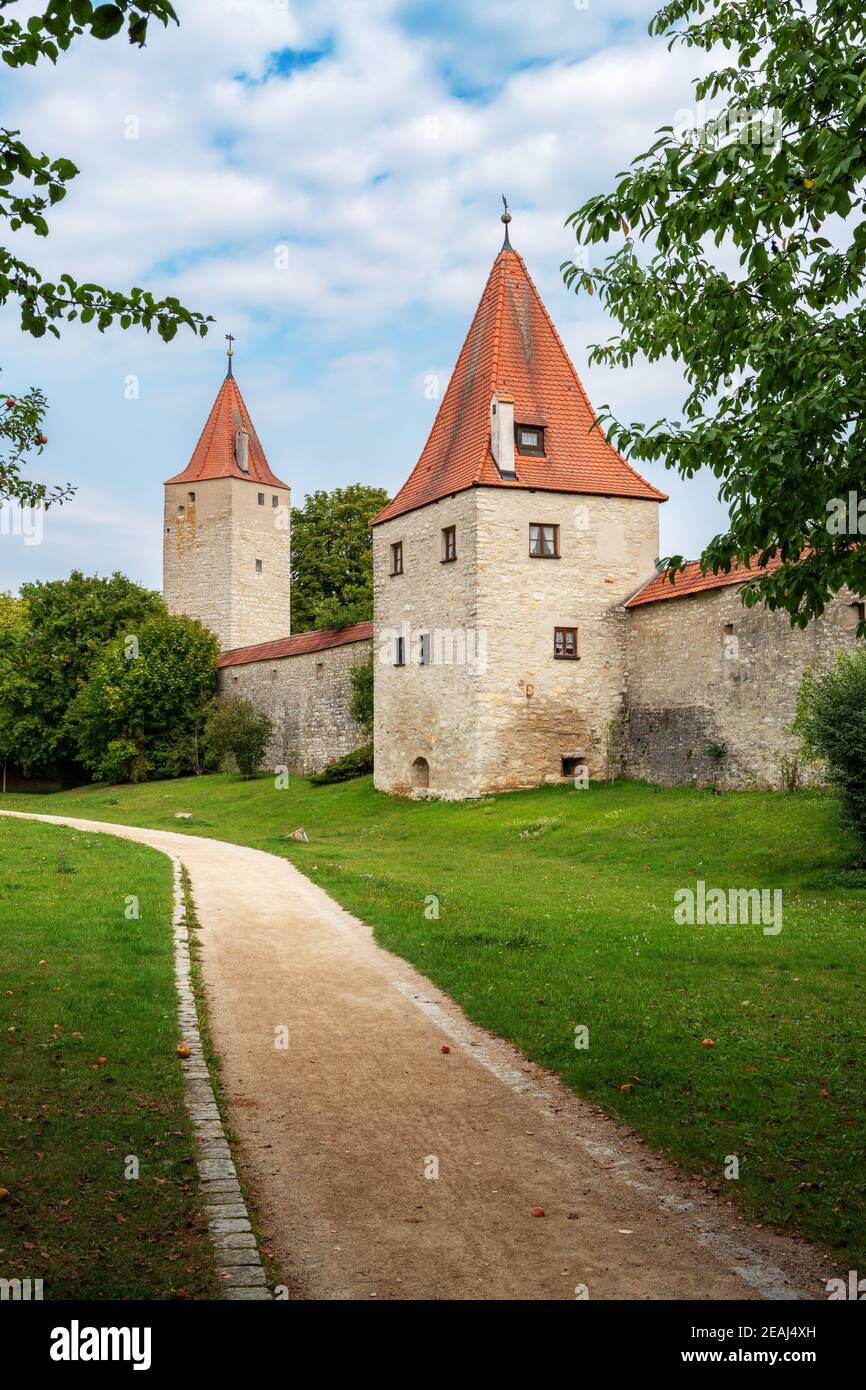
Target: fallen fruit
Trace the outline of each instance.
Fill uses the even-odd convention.
[[[0,1201],[6,1200],[10,1195],[9,1190],[4,1187],[0,1187]]]
[[[184,1044],[179,1044],[176,1049],[177,1055],[183,1058],[191,1056],[189,1047]]]
[[[545,1217],[545,1211],[543,1207],[535,1207],[532,1211],[533,1217]]]
[[[715,1046],[714,1040],[710,1038],[704,1038],[702,1045],[705,1047],[711,1047]]]
[[[97,1065],[105,1065],[107,1060],[105,1057],[97,1057]]]
[[[440,1050],[444,1054],[450,1054],[450,1046],[446,1045],[442,1045]]]

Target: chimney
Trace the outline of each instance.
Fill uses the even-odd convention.
[[[515,479],[514,416],[513,396],[506,390],[495,390],[491,398],[490,413],[491,447],[494,458],[501,476]]]

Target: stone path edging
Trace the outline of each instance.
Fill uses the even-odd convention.
[[[201,1042],[195,996],[191,981],[191,964],[186,906],[180,858],[164,850],[173,864],[173,937],[175,953],[175,978],[179,1004],[179,1021],[182,1043],[190,1050],[190,1057],[182,1059],[186,1104],[193,1123],[196,1145],[195,1157],[220,1279],[225,1282],[224,1297],[230,1300],[273,1300],[269,1289],[215,1097]]]

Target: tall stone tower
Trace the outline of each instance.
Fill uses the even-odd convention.
[[[222,651],[286,637],[290,632],[290,489],[272,473],[234,377],[230,354],[228,370],[188,466],[165,483],[163,591],[170,612],[197,618],[218,635]]]
[[[611,738],[623,710],[626,674],[624,602],[653,574],[658,548],[658,508],[665,495],[636,473],[598,430],[592,430],[594,410],[521,258],[511,247],[506,229],[505,243],[494,264],[421,458],[393,500],[373,521],[375,617],[375,780],[378,788],[399,794],[419,790],[451,799],[569,779],[586,768],[590,777],[603,777],[611,766]]]

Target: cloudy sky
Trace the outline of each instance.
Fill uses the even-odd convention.
[[[292,486],[296,505],[308,491],[360,481],[396,490],[414,464],[433,420],[428,378],[445,384],[501,240],[501,192],[510,197],[513,245],[522,253],[596,406],[608,402],[626,421],[675,412],[682,395],[675,367],[638,365],[627,373],[587,367],[588,346],[614,331],[593,300],[566,292],[558,268],[575,247],[564,220],[591,193],[608,190],[617,172],[692,105],[696,55],[674,51],[645,33],[655,0],[300,0],[175,0],[181,28],[153,28],[146,50],[81,38],[54,70],[47,64],[0,76],[2,122],[51,155],[70,156],[82,170],[40,242],[13,233],[14,247],[52,277],[63,271],[121,290],[140,284],[215,316],[203,341],[186,330],[168,347],[154,335],[68,326],[60,341],[23,339],[11,307],[0,313],[0,383],[5,393],[42,385],[51,404],[40,477],[77,485],[75,500],[47,516],[42,544],[0,533],[0,589],[15,589],[25,579],[63,576],[74,566],[105,574],[117,568],[154,587],[161,583],[161,483],[186,464],[224,373],[225,332],[237,335],[235,371],[273,469]],[[660,467],[647,473],[672,495],[662,512],[662,551],[695,554],[723,518],[712,478],[683,483]]]

